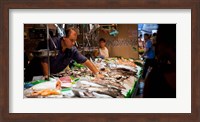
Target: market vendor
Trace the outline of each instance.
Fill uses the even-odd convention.
[[[67,34],[63,37],[59,39],[60,38],[53,38],[54,45],[51,41],[49,46],[50,50],[54,50],[55,48],[54,43],[56,45],[56,50],[59,50],[58,55],[55,57],[50,57],[50,72],[54,74],[58,73],[62,71],[69,65],[72,60],[74,60],[78,63],[84,64],[86,66],[91,70],[96,77],[102,78],[103,77],[100,73],[99,75],[99,71],[94,65],[94,64],[89,61],[86,57],[79,53],[77,49],[74,45],[77,39],[77,33],[75,29],[74,28],[70,28],[65,31],[65,34]],[[48,58],[43,58],[40,62],[41,68],[39,68],[43,71],[41,75],[44,75],[46,79],[47,76],[48,78]],[[28,76],[29,74],[31,72],[27,72]],[[33,72],[32,74],[34,76],[35,76]],[[32,67],[35,68],[37,67]],[[26,81],[26,78],[25,79]]]
[[[57,73],[65,69],[69,64],[71,60],[74,60],[79,63],[83,64],[89,68],[93,73],[95,75],[97,75],[97,77],[102,77],[99,73],[98,69],[94,66],[94,64],[89,61],[86,57],[79,53],[77,49],[74,45],[77,39],[77,34],[75,29],[74,28],[70,28],[65,31],[66,34],[67,35],[58,40],[53,40],[55,43],[59,51],[59,52],[58,56],[54,57],[51,57],[50,63],[50,69],[51,73]],[[45,61],[42,61],[43,72],[44,76],[47,76],[48,74],[48,65],[47,60],[43,60]],[[52,47],[54,46],[50,46],[50,48]]]

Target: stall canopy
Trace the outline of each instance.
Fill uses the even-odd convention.
[[[139,31],[143,31],[147,32],[152,33],[152,30],[157,30],[158,26],[158,24],[138,24],[138,29]]]

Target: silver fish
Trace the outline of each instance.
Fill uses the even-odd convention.
[[[99,79],[97,80],[92,80],[92,82],[99,84],[103,86],[107,86],[105,87],[111,86],[112,87],[113,86],[115,88],[120,89],[118,90],[125,89],[125,87],[118,83],[111,81],[107,80],[103,80]]]
[[[103,94],[95,93],[97,92],[92,92],[95,97],[98,98],[113,98],[111,96]]]

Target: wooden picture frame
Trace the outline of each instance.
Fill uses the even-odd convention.
[[[88,1],[80,0],[58,0],[54,1],[50,0],[37,1],[33,0],[1,0],[0,3],[1,22],[0,25],[1,30],[0,33],[0,68],[1,66],[0,75],[0,122],[9,121],[37,121],[45,122],[46,121],[57,121],[61,122],[70,121],[122,121],[120,122],[129,121],[138,121],[142,122],[146,121],[151,122],[170,121],[178,121],[182,122],[195,121],[200,121],[200,92],[199,83],[200,79],[199,75],[200,71],[200,66],[199,62],[200,58],[200,42],[199,44],[200,38],[200,1],[198,0],[142,0],[134,0],[136,1],[128,0],[120,0],[116,1],[112,0],[86,0]],[[191,101],[191,114],[153,114],[155,113],[147,114],[132,114],[128,113],[112,114],[98,114],[94,113],[88,114],[79,114],[81,113],[73,114],[60,114],[56,113],[46,114],[27,114],[21,113],[19,114],[9,113],[9,9],[89,9],[94,9],[155,9],[191,9],[192,13],[192,48],[192,57],[191,61],[192,65],[192,75],[191,84],[192,88]]]

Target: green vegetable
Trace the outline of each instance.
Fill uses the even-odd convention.
[[[73,65],[78,68],[83,68],[85,66],[76,62],[74,62]]]
[[[80,79],[81,78],[77,78],[73,80],[76,82],[80,80]]]
[[[75,78],[72,76],[70,76],[73,81],[73,82],[70,83],[74,84],[81,79],[79,78]]]

